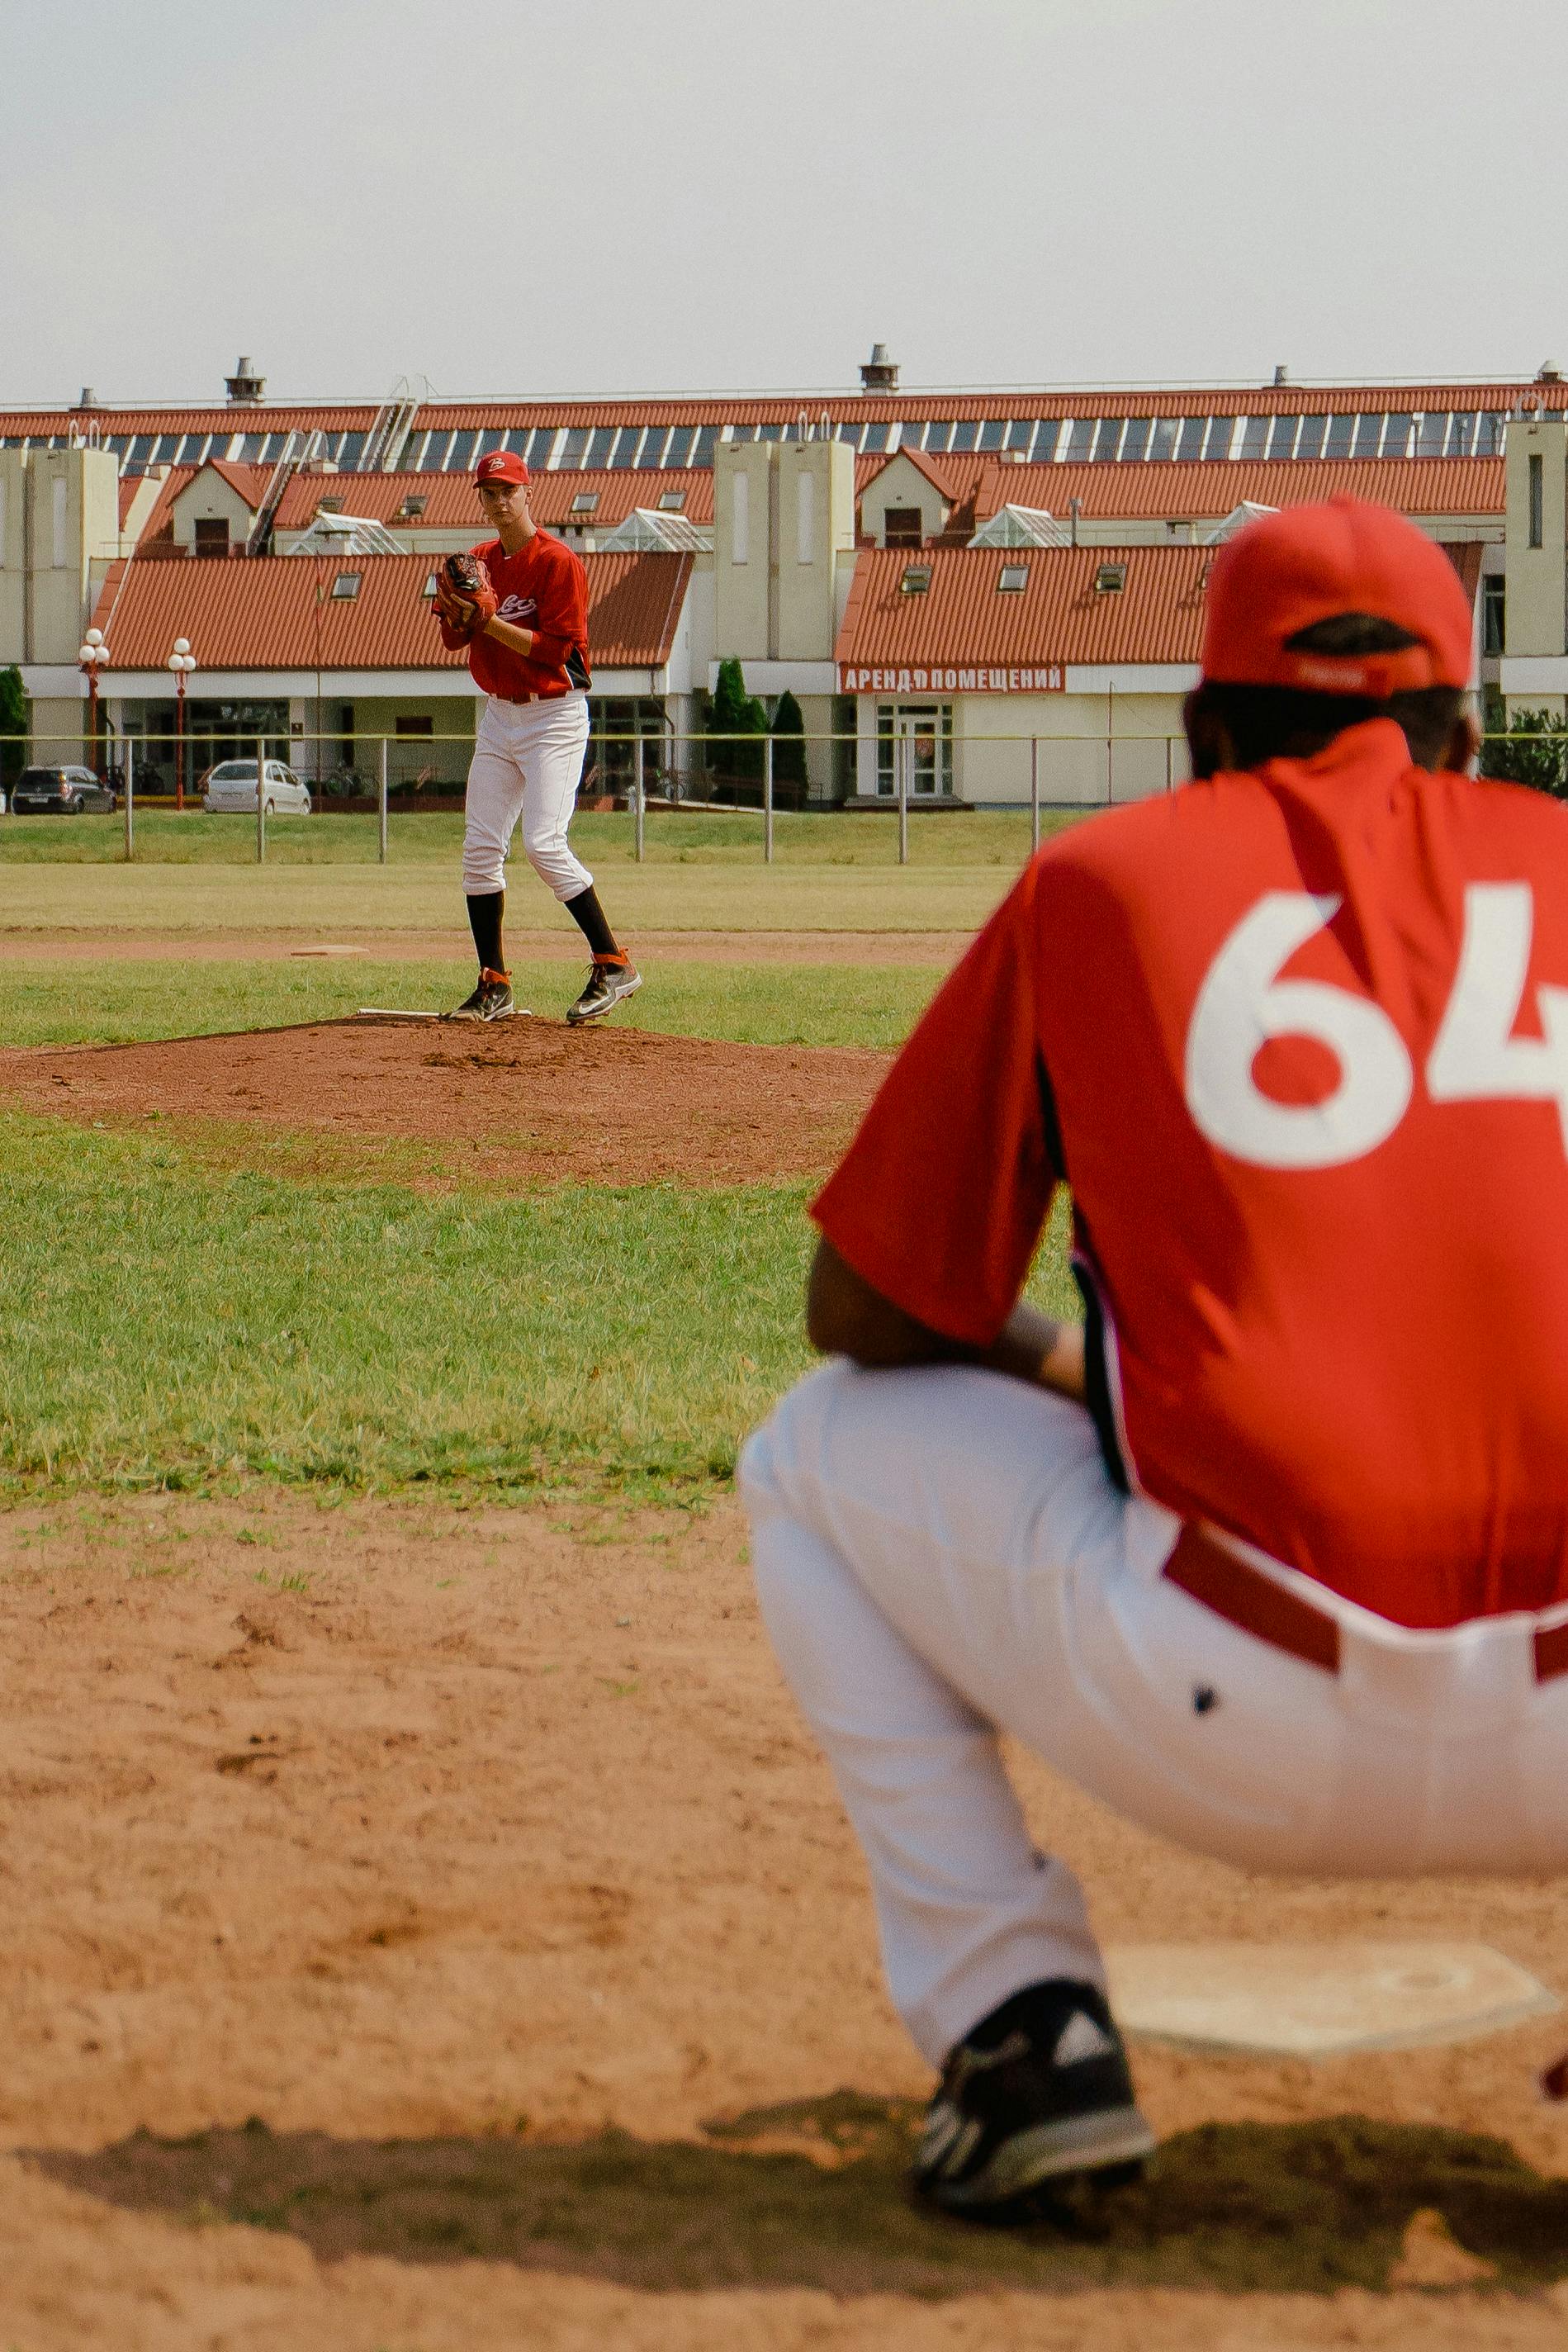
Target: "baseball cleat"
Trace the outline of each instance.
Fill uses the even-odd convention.
[[[1136,2105],[1125,2050],[1103,1994],[1091,1983],[1058,1979],[1026,1987],[988,2015],[949,2053],[928,2112],[911,2179],[919,2194],[950,2212],[994,2218],[1045,2185],[1084,2174],[1134,2177],[1155,2147],[1155,2137]]]
[[[586,982],[577,1001],[567,1010],[567,1023],[577,1026],[602,1016],[643,985],[641,974],[630,961],[611,962],[595,958]]]
[[[511,1015],[516,1010],[512,990],[507,975],[486,969],[481,971],[478,982],[469,998],[444,1018],[455,1021],[490,1022]]]

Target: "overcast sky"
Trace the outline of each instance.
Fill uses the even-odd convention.
[[[873,338],[887,341],[908,386],[1267,381],[1280,361],[1301,379],[1526,374],[1568,351],[1557,236],[1568,208],[1568,13],[1558,0],[511,0],[467,10],[449,0],[0,1],[0,402],[68,403],[87,383],[106,401],[215,395],[240,350],[254,355],[273,395],[380,395],[406,373],[448,395],[851,386]]]

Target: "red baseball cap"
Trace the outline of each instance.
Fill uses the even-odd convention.
[[[530,478],[528,466],[518,453],[498,450],[489,453],[480,459],[476,470],[476,483],[503,482],[514,484],[527,484]]]
[[[1253,521],[1219,551],[1211,568],[1201,667],[1204,678],[1222,683],[1252,684],[1382,699],[1398,692],[1434,687],[1465,688],[1471,673],[1472,620],[1469,601],[1448,554],[1402,517],[1386,508],[1340,496],[1324,504],[1291,507]],[[1398,650],[1343,654],[1292,646],[1290,640],[1316,625],[1347,614],[1370,615],[1391,623],[1416,642]]]

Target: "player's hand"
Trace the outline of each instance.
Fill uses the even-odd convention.
[[[486,567],[480,557],[461,551],[446,557],[437,568],[434,609],[438,617],[465,642],[481,634],[497,611],[497,598]]]

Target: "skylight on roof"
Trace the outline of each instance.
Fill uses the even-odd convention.
[[[595,511],[600,501],[599,493],[582,493],[573,497],[570,506],[570,512],[574,514],[590,514]]]
[[[999,570],[996,585],[998,593],[1020,593],[1028,587],[1029,567],[1027,563],[1004,563]]]
[[[431,599],[435,595],[437,583],[434,571],[427,574],[423,589],[422,593],[426,599]]]
[[[1118,593],[1124,591],[1126,583],[1127,566],[1123,563],[1102,563],[1097,569],[1094,584],[1096,593]]]
[[[335,577],[331,592],[332,599],[347,601],[356,599],[360,592],[362,575],[356,572],[340,572]]]
[[[925,593],[929,590],[933,570],[929,564],[906,564],[904,569],[900,585],[902,593],[908,594]]]
[[[681,490],[661,492],[658,501],[658,509],[666,512],[684,512],[686,494]]]

